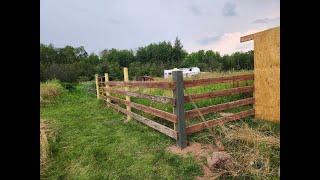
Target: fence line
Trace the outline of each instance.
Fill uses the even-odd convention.
[[[185,96],[185,102],[197,101],[205,99],[218,97],[232,95],[238,94],[242,93],[253,92],[254,88],[253,86],[244,86],[246,87],[241,87],[229,89],[216,91],[212,92],[204,93],[200,94],[196,94]],[[190,97],[191,95],[191,99]]]
[[[184,81],[185,88],[186,87],[192,87],[205,85],[221,83],[230,82],[239,81],[252,80],[254,79],[254,75],[252,74],[244,74],[246,75],[242,75],[230,76],[224,77],[210,78],[204,79],[188,80]]]
[[[251,110],[244,111],[227,116],[219,118],[212,120],[207,121],[207,123],[209,127],[213,127],[219,125],[221,125],[227,122],[237,120],[241,118],[243,118],[249,116],[254,115],[254,109],[249,109]],[[187,126],[186,132],[187,130],[187,134],[191,134],[202,130],[206,128],[205,123],[202,122],[188,127]]]
[[[111,96],[105,96],[103,97],[109,98],[114,101],[118,103],[125,104],[123,105],[129,106],[138,110],[140,110],[146,113],[152,114],[153,115],[164,119],[175,123],[177,118],[174,114],[169,113],[165,111],[160,110],[155,108],[146,106],[141,104],[136,104],[138,103],[131,102],[118,98]]]
[[[125,95],[133,97],[140,98],[148,99],[152,101],[162,103],[174,105],[175,103],[175,99],[173,98],[162,96],[158,96],[146,94],[133,92],[128,91],[118,90],[110,88],[106,88],[108,89],[104,89],[108,92],[116,94]]]
[[[173,89],[175,88],[174,83],[170,82],[161,82],[143,81],[132,81],[128,82],[118,81],[110,81],[105,83],[111,86],[130,86],[139,87],[156,88]]]
[[[224,103],[221,104],[204,107],[198,109],[201,113],[201,114],[205,115],[210,113],[217,112],[234,108],[246,105],[253,104],[254,102],[254,98],[245,98],[247,99],[243,99],[235,101]],[[196,109],[194,109],[185,112],[185,117],[186,119],[190,119],[196,117],[200,116],[199,115]]]
[[[110,106],[119,111],[123,113],[131,116],[138,121],[144,124],[145,124],[150,127],[159,131],[160,132],[165,134],[170,137],[174,139],[177,139],[177,132],[172,129],[167,127],[163,125],[153,121],[149,119],[135,113],[127,111],[126,109],[122,108],[119,106],[115,104],[107,102]]]
[[[238,120],[242,118],[254,115],[254,109],[245,110],[228,116],[218,118],[204,122],[186,126],[185,121],[199,116],[235,108],[242,106],[254,104],[254,98],[252,97],[224,103],[198,108],[186,111],[184,109],[186,103],[224,96],[229,96],[237,94],[254,92],[254,89],[252,85],[248,85],[247,80],[254,80],[253,74],[249,74],[233,76],[191,80],[183,80],[183,76],[182,71],[173,71],[172,76],[172,81],[167,82],[143,81],[129,81],[127,76],[124,81],[110,81],[107,72],[103,78],[96,75],[97,98],[106,101],[107,106],[125,114],[130,117],[176,140],[177,141],[177,145],[183,148],[187,146],[187,135],[201,131],[207,127],[205,126],[212,127],[223,124],[227,122]],[[184,95],[184,88],[214,84],[219,83],[232,83],[233,87],[227,89],[204,93]],[[135,92],[130,91],[129,87],[140,87],[151,88],[168,89],[172,90],[173,97],[159,96]],[[171,113],[152,107],[136,103],[131,101],[130,97],[146,99],[159,103],[173,105],[173,112]],[[149,119],[131,111],[131,108],[150,114],[173,123],[173,129],[164,125]],[[246,85],[241,87],[234,88],[235,81],[238,86],[240,81],[246,81]],[[127,96],[126,100],[111,95],[111,94]],[[121,104],[126,105],[126,109],[116,104]],[[128,73],[127,69],[124,73]]]

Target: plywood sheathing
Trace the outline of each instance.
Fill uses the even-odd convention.
[[[242,37],[239,42],[244,42],[250,40],[254,40],[254,94],[255,102],[254,106],[255,110],[255,118],[260,119],[271,121],[280,121],[280,27],[276,27],[260,32],[246,36]]]

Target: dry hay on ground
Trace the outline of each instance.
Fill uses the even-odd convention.
[[[231,142],[235,142],[238,141],[243,142],[241,146],[233,148],[232,153],[233,151],[233,156],[237,163],[237,165],[234,170],[234,174],[240,175],[244,173],[248,173],[263,177],[267,176],[271,174],[276,174],[271,168],[270,160],[271,152],[271,148],[275,147],[276,148],[280,148],[280,138],[275,136],[270,135],[266,135],[259,131],[249,127],[248,124],[244,124],[240,126],[232,126],[232,128],[226,128],[223,133],[224,133],[225,139]],[[263,146],[258,147],[263,144]],[[264,149],[260,148],[263,147]]]
[[[49,149],[48,138],[46,133],[47,129],[47,124],[46,124],[42,122],[40,122],[40,164],[42,168],[46,163],[48,158],[49,153]]]
[[[46,167],[48,160],[49,162],[50,154],[51,154],[49,145],[48,140],[49,138],[53,138],[53,133],[51,129],[45,121],[41,120],[40,121],[40,173],[42,174],[44,170]]]
[[[251,128],[246,124],[242,125],[244,126],[239,127],[235,127],[232,129],[228,130],[228,131],[226,134],[226,138],[230,140],[239,140],[244,142],[248,144],[252,144],[255,145],[259,143],[264,143],[268,145],[280,147],[280,141],[279,137],[276,137],[269,135],[268,136],[263,134],[262,133]]]
[[[198,162],[202,167],[204,175],[201,177],[197,177],[197,179],[215,179],[225,174],[229,174],[233,177],[238,177],[244,174],[254,174],[258,176],[265,177],[271,174],[275,174],[270,166],[270,154],[269,150],[260,151],[259,146],[261,144],[265,144],[267,148],[276,147],[276,148],[280,147],[280,141],[278,136],[266,135],[259,131],[251,128],[246,124],[239,127],[234,125],[228,126],[222,125],[220,127],[222,131],[220,135],[216,134],[219,138],[232,142],[238,141],[242,142],[240,146],[228,147],[228,152],[220,151],[217,146],[210,144],[202,144],[194,142],[182,150],[178,147],[174,145],[167,148],[168,151],[178,155],[185,156],[189,154],[194,156]],[[279,175],[279,172],[275,173]]]

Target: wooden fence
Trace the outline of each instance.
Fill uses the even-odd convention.
[[[187,146],[187,135],[200,131],[208,127],[212,127],[223,124],[227,122],[234,121],[245,117],[254,115],[254,110],[253,108],[211,120],[190,125],[186,127],[186,122],[193,118],[212,113],[216,113],[242,106],[254,104],[254,98],[251,97],[229,102],[194,109],[185,111],[185,104],[194,101],[199,101],[207,99],[244,93],[252,93],[254,89],[252,85],[238,86],[206,93],[186,95],[184,93],[185,88],[189,88],[199,86],[222,83],[238,83],[242,81],[254,80],[253,74],[240,75],[234,76],[213,78],[190,80],[184,80],[183,77],[182,71],[173,71],[172,76],[172,81],[165,82],[155,81],[129,81],[127,68],[124,68],[124,81],[109,81],[108,73],[103,77],[96,76],[97,98],[102,99],[107,103],[107,106],[112,108],[127,115],[127,120],[134,119],[176,140],[177,141],[177,145],[183,148]],[[151,88],[155,88],[171,90],[173,95],[172,97],[163,96],[159,96],[130,91],[130,88],[137,88],[135,87]],[[153,102],[164,104],[169,104],[173,106],[173,111],[172,113],[152,107],[137,103],[131,101],[130,97],[147,99]],[[158,122],[156,122],[137,113],[131,111],[131,108],[142,111],[143,112],[160,118],[174,124],[173,129],[167,126]],[[118,97],[119,95],[125,96],[126,100]],[[126,109],[120,106],[125,105]]]

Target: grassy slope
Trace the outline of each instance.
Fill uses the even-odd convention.
[[[94,95],[90,95],[82,89],[83,86],[79,86],[72,92],[63,94],[54,104],[41,108],[41,118],[54,125],[56,130],[55,134],[55,138],[49,141],[52,153],[51,160],[48,164],[47,170],[41,178],[44,179],[142,179],[181,179],[192,179],[196,176],[202,174],[201,169],[195,162],[192,157],[184,158],[166,152],[164,148],[176,142],[162,134],[152,130],[133,121],[127,124],[123,123],[124,116],[110,109],[106,109],[102,102],[97,101]]]

